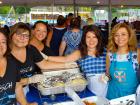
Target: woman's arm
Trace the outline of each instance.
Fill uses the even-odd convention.
[[[17,100],[20,104],[21,105],[27,105],[27,102],[25,97],[24,94],[22,86],[18,81],[16,84],[16,91],[15,89],[16,94],[16,98]]]
[[[107,52],[106,59],[106,74],[109,75],[110,62],[109,56]]]
[[[29,85],[29,78],[24,78],[20,80],[20,84],[23,86],[27,85],[28,83]]]
[[[36,64],[40,67],[40,68],[43,72],[43,70],[47,71],[49,69],[64,68],[72,68],[77,67],[77,64],[76,63],[72,63],[75,61],[81,58],[81,54],[79,50],[74,51],[72,54],[65,56],[55,56],[57,57],[49,56],[46,61],[44,58],[44,60]],[[48,60],[50,61],[47,61]]]
[[[45,60],[40,61],[42,62],[36,63],[41,70],[43,71],[41,72],[49,71],[50,69],[57,70],[67,68],[73,68],[78,67],[76,63],[74,62],[63,63],[61,62],[54,62],[48,61],[44,59]]]
[[[49,61],[62,62],[72,62],[77,60],[81,58],[81,54],[79,50],[77,50],[72,53],[68,55],[64,56],[48,56],[47,60]]]
[[[38,105],[38,104],[34,102],[32,103],[28,103],[24,94],[22,85],[18,82],[16,84],[16,90],[15,88],[17,102],[21,105]]]
[[[36,74],[30,77],[21,79],[20,82],[20,83],[22,86],[27,85],[32,83],[36,83],[44,81],[45,76],[42,74]]]
[[[62,41],[59,48],[59,54],[61,57],[64,53],[66,46],[66,42],[64,41]]]
[[[137,49],[137,55],[138,53],[137,57],[139,65],[140,63],[140,48]]]

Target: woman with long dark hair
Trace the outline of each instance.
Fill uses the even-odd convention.
[[[93,25],[88,25],[90,26],[86,26],[83,32],[82,38],[79,46],[79,50],[74,51],[73,53],[64,57],[64,56],[55,57],[49,56],[48,59],[50,61],[64,62],[77,61],[81,69],[87,78],[88,80],[88,88],[94,93],[99,96],[105,96],[106,94],[106,84],[105,84],[100,81],[100,77],[101,77],[104,72],[105,74],[106,68],[106,50],[104,49],[102,40],[101,33],[97,26]]]

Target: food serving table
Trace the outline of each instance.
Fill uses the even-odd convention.
[[[38,89],[34,86],[30,86],[30,91],[31,92],[27,93],[26,97],[27,97],[28,102],[36,102],[40,105],[43,105],[44,102],[50,103],[50,105],[52,105],[56,103],[59,103],[67,101],[71,101],[72,100],[68,97],[66,93],[54,95],[50,95],[46,96],[41,95],[41,94]],[[91,92],[86,88],[85,90],[81,92],[77,92],[77,94],[81,97],[79,98],[91,97],[89,96],[94,96],[96,95]]]

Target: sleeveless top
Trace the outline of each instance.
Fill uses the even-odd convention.
[[[61,43],[62,39],[62,38],[64,34],[67,30],[67,28],[53,28],[53,33],[52,38],[50,43],[50,47],[56,56],[60,55],[59,54],[59,47]]]

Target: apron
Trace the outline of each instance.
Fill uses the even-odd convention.
[[[108,85],[107,84],[100,81],[100,79],[101,75],[104,75],[102,74],[95,74],[91,76],[87,76],[88,84],[88,86],[87,86],[89,90],[97,96],[105,97],[106,96],[107,90]]]
[[[120,97],[125,96],[132,94],[134,94],[136,90],[138,83],[137,76],[136,78],[136,73],[133,67],[132,60],[132,54],[130,51],[129,56],[130,54],[130,60],[126,61],[123,61],[119,62],[115,60],[116,58],[116,54],[117,53],[113,54],[113,61],[111,63],[110,67],[110,71],[111,81],[110,79],[108,89],[107,93],[107,97],[108,99],[112,99]]]

